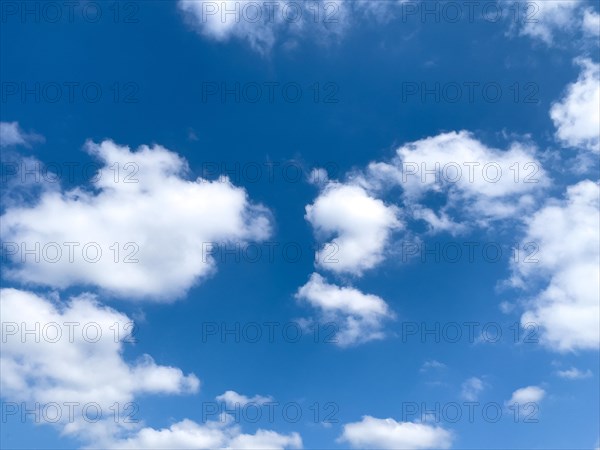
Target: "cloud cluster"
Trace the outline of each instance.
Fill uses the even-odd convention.
[[[326,242],[316,254],[316,268],[340,275],[360,276],[384,262],[388,247],[393,246],[392,234],[404,227],[404,221],[410,219],[426,222],[432,232],[462,233],[470,227],[488,225],[494,220],[519,219],[521,214],[533,212],[550,180],[537,157],[535,147],[514,142],[507,150],[493,149],[476,139],[467,131],[445,133],[405,144],[398,148],[394,157],[387,161],[372,162],[364,169],[348,173],[343,181],[328,180],[322,186],[314,202],[306,206],[306,219],[311,225],[318,240]],[[394,317],[389,309],[374,316],[357,315],[357,310],[366,303],[358,301],[360,296],[369,297],[356,289],[327,283],[320,275],[314,273],[308,283],[299,290],[298,297],[306,300],[323,315],[337,318],[340,324],[342,340],[347,345],[381,338],[382,319]],[[434,210],[425,205],[431,194],[442,196],[446,200]],[[385,202],[381,199],[396,189],[402,190],[397,204]],[[334,304],[326,300],[326,296],[345,299]]]
[[[35,405],[58,405],[59,420],[54,420],[55,410],[51,409],[52,419],[45,420],[61,428],[62,432],[85,442],[94,448],[302,448],[302,441],[298,433],[282,434],[269,430],[258,429],[254,434],[245,434],[229,414],[201,425],[186,419],[160,430],[144,427],[137,416],[130,416],[131,411],[137,412],[135,398],[150,394],[192,394],[198,392],[200,383],[194,374],[185,375],[179,368],[159,365],[147,354],[132,364],[123,358],[124,347],[131,337],[133,322],[124,314],[100,304],[93,295],[83,294],[63,302],[56,296],[43,297],[31,292],[4,288],[0,292],[2,323],[1,389],[4,400],[11,403],[25,402],[30,410]],[[270,397],[257,396],[250,398],[232,391],[228,391],[216,399],[228,402],[269,402]],[[92,419],[86,416],[84,410],[88,405],[92,405]],[[116,409],[121,416],[115,418]]]
[[[79,406],[72,418],[64,410],[58,423],[65,433],[94,441],[106,439],[127,426],[127,420],[114,420],[112,409],[117,402],[121,407],[142,394],[182,394],[198,392],[200,382],[194,374],[185,375],[179,368],[159,365],[147,354],[132,364],[123,359],[124,344],[131,336],[131,320],[125,315],[100,303],[91,294],[83,294],[62,303],[58,298],[44,297],[28,291],[7,288],[0,290],[3,340],[0,364],[2,374],[1,389],[4,398],[13,402],[25,402],[45,404],[73,402]],[[86,421],[80,410],[84,404],[99,404],[101,416],[97,424]]]
[[[25,283],[33,283],[61,289],[76,285],[94,286],[123,298],[170,301],[184,294],[196,282],[210,275],[215,269],[215,261],[209,253],[210,243],[264,240],[271,232],[269,213],[263,206],[251,203],[244,189],[235,186],[225,178],[214,181],[187,179],[187,163],[175,153],[159,146],[142,146],[135,152],[110,140],[98,144],[89,142],[86,149],[102,163],[91,190],[80,187],[62,192],[55,189],[44,191],[33,205],[9,206],[1,218],[1,230],[6,247],[5,256],[11,257],[13,265],[5,271],[9,278]]]

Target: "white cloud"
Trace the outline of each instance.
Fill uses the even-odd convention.
[[[532,2],[527,11],[522,12],[524,16],[521,20],[522,24],[520,31],[520,35],[525,35],[535,39],[538,39],[548,45],[552,45],[555,41],[556,34],[575,30],[580,23],[579,11],[581,4],[580,0],[553,0],[549,1],[544,1]]]
[[[600,34],[600,14],[589,8],[585,10],[583,20],[583,27],[584,33],[591,37],[595,37],[597,38]]]
[[[567,87],[564,98],[552,106],[550,114],[556,128],[556,137],[566,145],[585,149],[596,152],[600,152],[600,64],[595,63],[588,59],[578,59],[577,62],[582,69],[577,81]]]
[[[568,188],[565,200],[550,200],[547,205],[525,220],[527,231],[522,243],[535,243],[539,250],[526,261],[522,257],[518,263],[513,262],[513,281],[516,286],[524,287],[537,286],[540,282],[546,287],[532,297],[521,319],[521,324],[534,323],[541,328],[540,342],[557,351],[571,351],[579,349],[597,349],[600,341],[600,275],[598,269],[600,262],[600,246],[599,187],[597,183],[587,180]]]
[[[398,422],[393,419],[380,419],[365,415],[360,422],[345,424],[339,441],[349,443],[352,447],[357,448],[402,449],[426,449],[435,448],[446,449],[451,447],[453,437],[452,433],[441,427],[411,422]]]
[[[349,273],[360,276],[366,270],[373,268],[384,259],[385,247],[393,230],[401,227],[398,217],[399,211],[397,207],[387,205],[382,201],[371,196],[360,186],[329,182],[321,192],[312,205],[307,205],[305,218],[310,222],[317,236],[326,239],[333,235],[337,235],[316,253],[316,266],[338,273]]]
[[[484,389],[484,385],[483,381],[479,378],[475,377],[471,377],[464,382],[461,387],[461,396],[464,400],[472,402],[477,400],[479,395]]]
[[[269,396],[264,396],[256,395],[252,397],[248,397],[231,390],[229,390],[224,393],[216,397],[217,400],[225,403],[227,407],[238,407],[242,408],[249,404],[253,404],[262,405],[269,402],[273,402],[273,398]]]
[[[0,122],[0,148],[15,146],[21,146],[30,147],[32,143],[39,142],[43,142],[44,140],[43,136],[35,133],[25,133],[20,127],[18,122]]]
[[[244,434],[231,415],[224,414],[217,420],[199,424],[186,419],[162,430],[145,427],[137,414],[136,397],[149,394],[178,394],[197,393],[200,382],[194,374],[186,375],[178,368],[157,365],[148,354],[132,364],[123,359],[124,346],[131,337],[131,320],[124,314],[99,304],[94,296],[86,293],[62,303],[56,295],[45,298],[30,292],[3,288],[0,292],[0,310],[2,317],[1,391],[4,401],[19,404],[26,402],[27,409],[34,410],[34,404],[47,405],[57,403],[62,417],[54,423],[54,410],[46,414],[53,419],[41,419],[41,423],[51,423],[60,428],[62,433],[73,437],[95,448],[302,448],[302,440],[297,433],[284,434],[260,429],[253,434]],[[268,401],[269,397],[257,396],[250,398],[228,391],[217,399],[228,401]],[[98,406],[91,409],[92,420],[87,419],[83,412],[84,406],[94,404]],[[119,411],[119,417],[115,418],[115,411]]]
[[[528,387],[521,388],[514,391],[512,395],[510,400],[507,401],[507,405],[513,405],[516,403],[522,405],[529,403],[538,403],[544,398],[546,394],[545,390],[537,386],[526,386]]]
[[[320,0],[309,2],[278,0],[271,2],[257,2],[250,0],[179,0],[178,5],[186,20],[204,37],[220,42],[236,39],[247,42],[252,49],[262,54],[266,54],[278,43],[290,44],[301,38],[321,39],[325,41],[336,39],[352,26],[368,19],[377,23],[387,22],[393,16],[394,10],[405,0],[390,0],[385,2],[366,0],[347,1],[343,0]]]
[[[503,314],[509,314],[514,311],[514,310],[516,306],[515,304],[507,301],[504,301],[499,304],[499,308]]]
[[[425,372],[431,369],[442,369],[446,368],[446,365],[436,360],[429,360],[425,361],[420,369],[420,372]]]
[[[511,13],[510,17],[514,22],[511,27],[517,28],[520,35],[529,37],[535,40],[542,42],[548,46],[558,45],[563,42],[562,38],[568,37],[569,40],[577,39],[578,43],[583,44],[578,38],[582,35],[594,39],[594,45],[597,45],[597,38],[600,33],[600,16],[592,7],[585,7],[586,2],[579,0],[550,0],[524,3],[520,4],[520,15],[517,20]],[[507,9],[515,5],[508,0],[504,0]]]
[[[7,268],[6,275],[17,281],[61,288],[77,285],[96,286],[118,296],[137,299],[144,298],[169,301],[184,294],[193,284],[215,272],[215,263],[209,252],[210,243],[235,242],[266,239],[270,233],[269,213],[263,206],[252,204],[243,188],[234,187],[225,177],[211,182],[199,178],[194,181],[186,179],[187,165],[184,159],[160,146],[143,146],[134,152],[111,141],[105,141],[100,144],[88,143],[86,148],[103,163],[92,189],[77,188],[61,193],[56,190],[44,192],[34,206],[9,206],[1,219],[5,256],[10,256],[14,265]],[[39,257],[38,263],[34,255],[26,255],[24,249],[33,250]],[[6,242],[14,242],[7,251]]]
[[[246,449],[269,449],[302,448],[302,441],[299,433],[281,434],[273,431],[258,429],[255,434],[243,434],[238,426],[233,425],[233,421],[230,416],[216,421],[209,421],[203,424],[199,424],[191,420],[186,419],[172,425],[168,428],[158,430],[153,428],[143,428],[134,436],[124,439],[114,441],[108,444],[106,448],[121,449],[188,449],[211,448]]]
[[[2,155],[3,172],[2,177],[3,188],[0,192],[0,199],[5,208],[10,208],[34,203],[43,192],[59,192],[60,188],[59,184],[52,181],[60,177],[49,168],[45,166],[36,158],[32,156],[22,156],[19,152],[4,151]]]
[[[226,41],[233,37],[247,41],[256,51],[265,52],[274,45],[276,32],[283,24],[283,19],[281,11],[281,4],[275,5],[271,9],[263,10],[262,4],[248,0],[226,0],[222,1],[200,0],[180,0],[177,5],[184,13],[189,22],[193,24],[202,35],[217,41]],[[288,13],[293,17],[295,10]],[[257,4],[262,6],[257,9]]]
[[[335,322],[339,328],[335,336],[338,346],[348,346],[383,338],[382,322],[387,319],[392,319],[394,315],[384,300],[377,296],[363,293],[353,287],[341,287],[327,283],[323,277],[314,272],[307,283],[298,290],[295,298],[307,302],[320,311],[323,322]]]
[[[99,304],[94,296],[85,293],[64,303],[57,299],[45,298],[33,293],[9,288],[0,290],[2,320],[1,391],[6,402],[28,402],[30,410],[35,403],[45,404],[54,403],[61,405],[61,417],[56,424],[62,427],[63,432],[91,442],[97,442],[133,426],[121,418],[114,420],[114,404],[120,404],[120,411],[127,412],[126,404],[134,401],[136,396],[147,394],[181,394],[198,392],[199,380],[194,374],[186,375],[178,368],[159,365],[147,354],[133,364],[124,360],[123,351],[132,330],[131,321],[126,315]],[[84,419],[83,406],[93,403],[100,405],[100,419],[96,424]],[[68,402],[75,402],[72,417],[63,405]]]
[[[416,212],[416,217],[426,220],[433,229],[459,232],[464,231],[464,224],[450,214],[463,215],[462,220],[469,223],[477,222],[486,224],[488,220],[511,218],[522,212],[530,211],[535,205],[536,196],[548,183],[548,177],[536,157],[534,147],[514,142],[507,151],[487,147],[466,131],[445,133],[403,145],[397,150],[395,158],[389,162],[374,162],[369,165],[363,181],[370,189],[381,190],[397,185],[402,187],[405,201]],[[417,204],[426,194],[432,193],[446,193],[447,202],[438,214]]]
[[[447,232],[453,235],[464,233],[468,228],[465,224],[456,222],[452,219],[449,216],[446,212],[442,211],[437,214],[432,209],[424,207],[420,205],[414,205],[412,209],[412,217],[416,219],[425,221],[428,225],[431,232],[434,233]]]
[[[395,17],[395,12],[401,9],[403,3],[407,3],[409,0],[392,0],[384,1],[362,0],[347,0],[343,2],[344,7],[354,9],[353,14],[365,14],[367,18],[374,19],[378,22],[385,22]]]
[[[571,380],[582,379],[588,378],[592,376],[591,370],[582,371],[574,367],[569,368],[571,369],[561,370],[557,371],[556,373],[559,377]]]

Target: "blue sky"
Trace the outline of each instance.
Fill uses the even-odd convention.
[[[1,2],[1,25],[2,285],[1,442],[2,448],[599,448],[599,243],[600,27],[597,1],[510,2],[389,1],[239,2],[182,1],[112,2]]]

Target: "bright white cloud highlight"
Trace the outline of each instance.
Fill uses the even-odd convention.
[[[320,311],[322,322],[335,322],[338,328],[335,338],[339,346],[348,346],[383,338],[382,322],[387,319],[391,319],[395,316],[384,300],[377,296],[363,293],[353,287],[340,287],[336,285],[327,283],[325,279],[314,272],[307,283],[298,290],[296,298],[309,304]]]
[[[588,59],[580,59],[576,61],[582,69],[577,81],[568,86],[564,97],[558,102],[553,104],[550,114],[556,128],[556,137],[567,146],[585,149],[596,152],[600,152],[600,64],[595,63]]]
[[[540,251],[531,258],[513,264],[514,275],[513,282],[523,288],[540,283],[544,286],[540,292],[533,295],[521,319],[521,323],[535,323],[541,328],[541,343],[557,351],[571,351],[579,349],[598,349],[600,340],[600,277],[598,269],[600,262],[600,228],[599,187],[597,183],[587,180],[568,188],[564,200],[551,200],[541,209],[525,221],[527,229],[523,243],[535,243]]]
[[[380,419],[365,415],[360,422],[345,424],[339,441],[348,443],[354,448],[402,449],[427,449],[434,448],[445,449],[450,448],[453,439],[452,433],[441,427],[426,424],[411,422],[398,422],[393,419]]]
[[[398,207],[387,205],[382,201],[371,196],[361,186],[330,182],[324,188],[312,205],[306,206],[306,218],[311,224],[318,238],[327,239],[331,236],[336,236],[324,245],[316,254],[316,266],[337,273],[348,273],[360,276],[366,270],[373,268],[384,259],[385,247],[393,230],[400,228],[401,224],[398,218],[399,212]]]
[[[214,181],[186,179],[187,164],[184,159],[160,146],[143,146],[134,152],[111,141],[105,141],[100,144],[87,143],[88,151],[99,159],[102,165],[91,190],[77,188],[62,192],[55,190],[43,192],[34,206],[10,206],[1,218],[1,230],[4,242],[3,256],[11,258],[14,265],[7,268],[6,275],[14,280],[59,288],[80,285],[96,286],[112,294],[125,298],[169,301],[184,294],[195,283],[215,272],[215,263],[210,254],[211,243],[234,242],[266,239],[270,233],[269,212],[262,206],[251,203],[244,189],[233,186],[226,177]]]

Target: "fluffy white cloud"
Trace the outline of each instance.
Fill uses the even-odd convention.
[[[582,69],[577,81],[567,87],[564,98],[552,106],[550,114],[556,128],[556,137],[565,144],[569,146],[582,148],[596,152],[600,152],[600,64],[595,63],[588,59],[580,59],[576,61]]]
[[[100,144],[88,143],[86,148],[103,163],[90,190],[77,188],[64,192],[53,190],[44,192],[33,206],[10,206],[1,218],[4,257],[15,263],[6,269],[6,275],[14,280],[60,288],[83,284],[98,287],[120,297],[169,301],[184,294],[195,282],[210,275],[215,270],[215,263],[209,251],[211,243],[266,239],[270,233],[270,219],[265,207],[251,203],[244,189],[233,186],[226,177],[212,182],[199,178],[194,181],[186,179],[187,164],[184,159],[160,146],[143,146],[134,152],[111,141],[105,141]],[[29,249],[35,254],[25,254]]]
[[[565,200],[550,200],[547,205],[526,220],[526,235],[522,243],[536,243],[539,252],[526,260],[522,258],[518,263],[513,263],[513,282],[520,287],[536,286],[541,282],[546,287],[534,295],[521,319],[522,324],[535,323],[541,328],[541,342],[557,351],[570,351],[578,349],[597,349],[600,341],[600,275],[598,269],[600,262],[600,239],[598,231],[600,227],[599,187],[597,183],[587,180],[568,188]]]
[[[521,22],[520,34],[528,36],[532,38],[540,40],[548,45],[554,44],[556,34],[575,30],[581,24],[580,12],[581,0],[553,0],[551,1],[544,1],[532,2]]]
[[[349,443],[352,447],[357,448],[402,449],[426,449],[433,448],[446,449],[451,447],[453,437],[451,432],[441,427],[426,424],[410,422],[398,422],[393,419],[380,419],[365,415],[360,422],[345,424],[339,441]]]
[[[527,403],[538,403],[544,398],[546,394],[545,390],[537,386],[526,386],[528,387],[521,388],[514,391],[512,395],[510,400],[507,401],[507,405],[513,405],[516,403],[520,405],[523,405]]]
[[[338,327],[335,337],[338,346],[347,346],[383,338],[384,334],[381,329],[383,320],[394,318],[394,315],[384,300],[377,296],[363,293],[353,287],[341,287],[332,284],[328,284],[324,278],[314,272],[307,283],[298,290],[295,297],[299,300],[305,301],[320,311],[322,322],[334,322]]]
[[[370,164],[362,180],[370,189],[381,190],[397,185],[402,186],[406,204],[415,211],[415,217],[426,220],[434,230],[462,231],[463,224],[457,223],[450,213],[465,215],[462,219],[467,222],[485,222],[491,219],[500,219],[513,217],[518,213],[531,210],[535,205],[536,196],[542,188],[548,184],[548,178],[540,163],[535,156],[535,148],[514,142],[506,151],[487,147],[466,131],[447,133],[406,144],[399,148],[391,162],[374,162]],[[447,203],[438,214],[417,204],[425,195],[432,193],[446,193]]]
[[[216,397],[216,400],[221,401],[225,403],[227,407],[240,407],[242,408],[246,405],[250,404],[254,404],[261,405],[273,401],[273,398],[269,396],[264,396],[256,395],[252,397],[248,397],[244,395],[231,390],[229,390],[224,393]]]
[[[471,377],[462,383],[461,390],[461,396],[464,400],[472,402],[477,400],[479,395],[484,389],[484,385],[483,381],[479,378],[475,377]]]
[[[238,426],[234,425],[231,416],[224,415],[221,420],[209,421],[203,424],[199,424],[187,418],[164,429],[143,428],[134,436],[124,439],[114,441],[108,444],[107,448],[120,449],[190,449],[219,448],[244,449],[269,449],[302,448],[302,441],[299,433],[281,434],[273,431],[260,429],[254,434],[243,434]]]
[[[25,133],[20,127],[18,122],[0,122],[0,148],[15,146],[22,146],[29,147],[32,143],[44,141],[43,136],[35,133]]]
[[[326,239],[333,235],[337,236],[327,243],[316,253],[316,263],[319,267],[338,273],[348,273],[360,275],[366,270],[374,267],[383,260],[386,245],[393,230],[401,226],[398,217],[399,211],[396,207],[387,205],[382,201],[371,196],[360,186],[329,181],[312,205],[306,206],[306,218],[311,224],[318,238]]]
[[[0,309],[2,317],[1,393],[6,402],[27,402],[30,410],[35,402],[43,405],[54,403],[60,405],[61,417],[56,423],[62,427],[64,432],[92,442],[105,439],[129,425],[127,420],[114,420],[114,405],[118,403],[123,414],[127,412],[127,404],[134,401],[136,396],[144,394],[181,394],[198,392],[199,380],[194,374],[184,375],[179,368],[157,365],[149,354],[132,364],[123,359],[124,346],[131,336],[132,322],[127,316],[108,307],[100,305],[92,295],[84,294],[62,303],[58,298],[45,298],[30,292],[8,288],[0,290]],[[85,420],[83,406],[94,403],[100,407],[99,421],[95,423]],[[75,403],[71,417],[67,410],[66,402]],[[97,409],[93,409],[92,417],[96,416]]]
[[[588,378],[592,376],[591,370],[582,371],[574,367],[569,368],[571,369],[561,370],[557,371],[556,373],[559,377],[571,380],[582,379]]]

